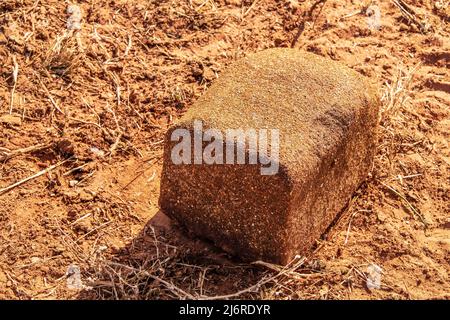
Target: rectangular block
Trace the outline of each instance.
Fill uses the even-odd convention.
[[[353,193],[366,177],[371,166],[375,150],[379,103],[376,93],[363,76],[336,62],[311,54],[292,49],[270,49],[249,56],[238,61],[221,74],[207,91],[166,134],[160,201],[161,210],[198,236],[210,240],[225,250],[246,260],[263,260],[286,265],[296,254],[305,254],[345,206]],[[230,133],[230,129],[241,129],[247,134],[241,141]]]

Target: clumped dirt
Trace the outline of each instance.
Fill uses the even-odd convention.
[[[370,4],[356,1],[252,1],[228,0],[154,1],[79,1],[83,18],[80,30],[69,30],[67,8],[70,2],[51,0],[4,0],[0,4],[0,298],[33,299],[195,298],[200,297],[291,299],[308,298],[337,299],[352,298],[389,299],[450,298],[449,273],[450,228],[449,169],[450,34],[448,1],[419,0],[379,2],[381,29],[368,28],[375,11]],[[291,46],[339,61],[368,77],[379,86],[383,101],[378,148],[374,167],[366,183],[357,191],[348,207],[317,243],[315,253],[292,262],[287,268],[261,263],[243,264],[205,243],[185,235],[158,211],[159,178],[161,170],[162,138],[169,125],[187,110],[227,65],[249,53],[268,48]],[[383,269],[380,289],[369,289],[366,284],[369,264],[376,264]],[[79,266],[82,285],[67,286],[77,276],[67,272],[69,266]],[[42,174],[14,187],[9,187],[38,173]]]

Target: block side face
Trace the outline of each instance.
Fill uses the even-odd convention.
[[[379,100],[376,94],[366,89],[367,99],[353,116],[347,127],[340,127],[336,124],[323,126],[334,136],[341,138],[332,146],[320,151],[322,154],[315,170],[310,171],[307,179],[300,183],[295,183],[289,216],[293,218],[289,223],[289,230],[291,243],[289,247],[293,250],[289,253],[290,258],[299,253],[307,253],[326,230],[347,205],[353,194],[365,179],[372,167],[377,145],[378,129]]]
[[[261,175],[259,165],[193,164],[186,164],[175,165],[171,160],[171,151],[175,143],[167,139],[164,150],[164,161],[161,182],[160,204],[161,210],[199,237],[213,241],[218,246],[230,253],[241,257],[246,260],[266,259],[277,262],[285,261],[287,240],[289,236],[287,232],[288,208],[292,185],[282,168],[279,174],[269,176]]]

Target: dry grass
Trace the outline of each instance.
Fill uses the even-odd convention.
[[[122,262],[112,261],[106,259],[96,265],[96,271],[88,276],[96,280],[89,284],[90,288],[82,296],[104,299],[200,299],[204,300],[225,299],[261,299],[274,298],[281,299],[298,298],[298,294],[293,290],[295,283],[315,281],[320,277],[320,267],[308,262],[305,257],[298,257],[286,266],[280,266],[258,261],[250,264],[216,261],[209,255],[204,253],[202,263],[202,253],[196,252],[184,244],[177,246],[164,243],[164,237],[157,236],[153,228],[149,226],[147,235],[142,235],[131,245],[132,251],[129,256],[124,258]],[[140,259],[132,259],[133,255]],[[232,288],[239,288],[235,292]]]
[[[234,299],[345,299],[353,289],[366,286],[368,274],[366,270],[370,263],[348,265],[339,269],[326,270],[321,262],[313,258],[297,257],[286,266],[281,266],[259,261],[248,264],[244,264],[225,260],[214,261],[210,253],[196,252],[184,244],[177,246],[166,243],[167,239],[156,235],[154,229],[148,228],[147,232],[136,239],[127,255],[122,255],[119,261],[104,259],[97,260],[94,269],[84,275],[88,279],[96,279],[87,282],[86,287],[79,297],[92,299],[197,299],[201,300]],[[382,288],[402,296],[406,294],[404,289],[395,284],[395,280],[386,276],[383,280]]]
[[[415,73],[420,66],[420,64],[410,69],[400,66],[396,68],[398,69],[393,78],[390,82],[386,81],[383,94],[381,98],[382,105],[381,110],[381,118],[384,123],[390,120],[399,112],[401,112],[401,108],[405,106],[410,98],[411,87],[413,78]]]

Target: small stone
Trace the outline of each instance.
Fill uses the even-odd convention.
[[[92,201],[95,197],[95,193],[91,192],[88,192],[84,190],[81,190],[79,194],[79,197],[81,201],[83,201],[87,202],[88,201]]]
[[[64,139],[60,139],[56,144],[56,147],[57,151],[64,155],[69,156],[71,156],[75,154],[75,147],[73,143],[68,139],[62,138]]]
[[[67,201],[73,201],[79,198],[79,193],[71,190],[72,191],[66,191],[62,192],[63,196],[66,202]]]
[[[31,260],[32,265],[33,264],[37,263],[41,261],[41,258],[37,257],[31,257],[30,262]]]
[[[377,213],[377,217],[379,221],[383,223],[384,222],[386,221],[387,217],[385,213],[381,211],[378,211]]]
[[[105,156],[105,152],[104,151],[99,149],[95,147],[91,147],[90,150],[95,156],[96,154],[96,156],[101,158]]]
[[[203,78],[208,81],[214,80],[216,78],[216,74],[215,73],[211,68],[207,67],[205,67],[203,74]]]
[[[80,181],[76,180],[70,180],[69,183],[70,188],[71,187],[75,187],[78,183]]]

